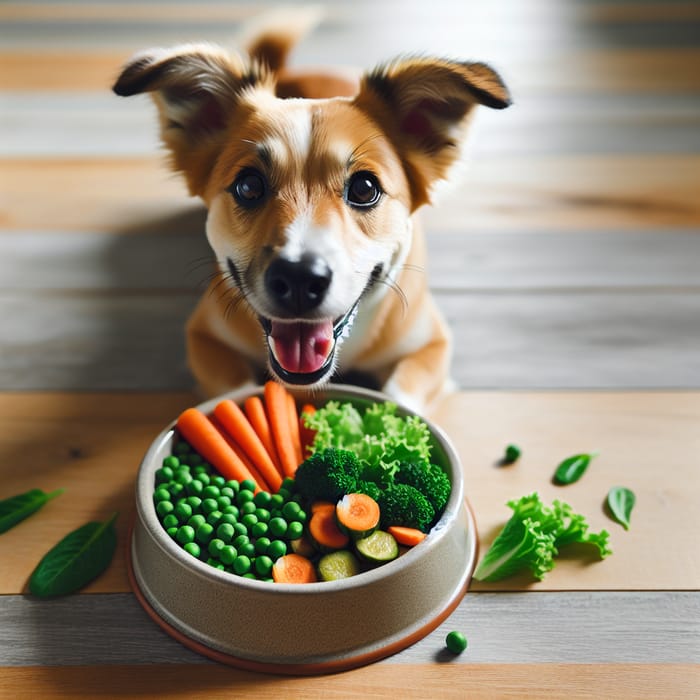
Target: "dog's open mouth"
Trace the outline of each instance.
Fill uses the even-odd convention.
[[[306,385],[314,384],[324,379],[333,370],[335,353],[340,340],[351,325],[357,311],[359,299],[347,313],[334,321],[327,319],[316,321],[301,321],[285,322],[261,317],[260,322],[266,335],[271,367],[281,380],[289,384]]]

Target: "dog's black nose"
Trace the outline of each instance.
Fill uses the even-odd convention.
[[[332,279],[332,271],[322,257],[307,253],[294,261],[280,256],[270,264],[265,273],[265,288],[273,300],[284,310],[296,314],[302,314],[316,308],[323,302]]]

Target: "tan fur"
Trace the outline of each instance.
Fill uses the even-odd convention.
[[[162,137],[172,155],[174,168],[183,172],[192,193],[201,196],[208,208],[207,236],[221,268],[187,324],[187,345],[190,368],[206,393],[212,395],[260,378],[269,351],[259,316],[283,326],[309,328],[341,321],[360,297],[359,312],[349,336],[331,357],[341,372],[358,371],[370,374],[389,394],[418,408],[435,399],[449,383],[450,334],[426,287],[425,241],[413,215],[460,158],[462,140],[476,103],[503,108],[510,98],[500,79],[489,67],[420,57],[392,63],[360,78],[327,71],[291,71],[284,64],[292,44],[301,34],[299,26],[264,33],[252,41],[249,63],[207,45],[149,52],[133,58],[114,86],[118,94],[152,91],[160,112]],[[281,256],[296,260],[300,254],[315,254],[330,265],[329,287],[319,305],[297,317],[282,311],[263,280],[270,265]],[[367,172],[378,178],[382,195],[372,207],[358,207],[346,200],[348,183],[356,174]],[[245,209],[231,193],[236,178],[254,168],[266,186],[263,203]]]

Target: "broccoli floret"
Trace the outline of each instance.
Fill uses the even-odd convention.
[[[361,479],[357,481],[355,488],[355,492],[365,494],[369,496],[374,500],[378,502],[381,494],[381,489],[375,482]]]
[[[437,514],[442,513],[451,492],[451,485],[447,474],[438,466],[430,463],[406,462],[401,464],[395,476],[395,482],[412,486],[422,493],[429,501]]]
[[[412,527],[427,532],[435,516],[435,511],[433,507],[423,494],[414,487],[407,484],[395,484],[382,492],[378,502],[380,507],[381,519],[381,525],[383,530],[392,525]]]
[[[348,493],[354,492],[360,475],[361,465],[356,455],[351,451],[333,448],[327,448],[314,454],[303,462],[298,468],[295,475],[295,487],[297,492],[310,501],[325,500],[335,502]]]

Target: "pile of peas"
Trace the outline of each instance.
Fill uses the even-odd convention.
[[[254,495],[255,484],[251,481],[227,480],[220,475],[193,450],[188,443],[181,441],[176,444],[172,455],[164,458],[162,465],[155,473],[154,505],[159,518],[169,536],[191,555],[221,570],[252,579],[272,581],[271,572],[274,562],[290,550],[290,542],[302,536],[307,516],[293,490],[293,479],[285,479],[276,495],[261,491]]]

